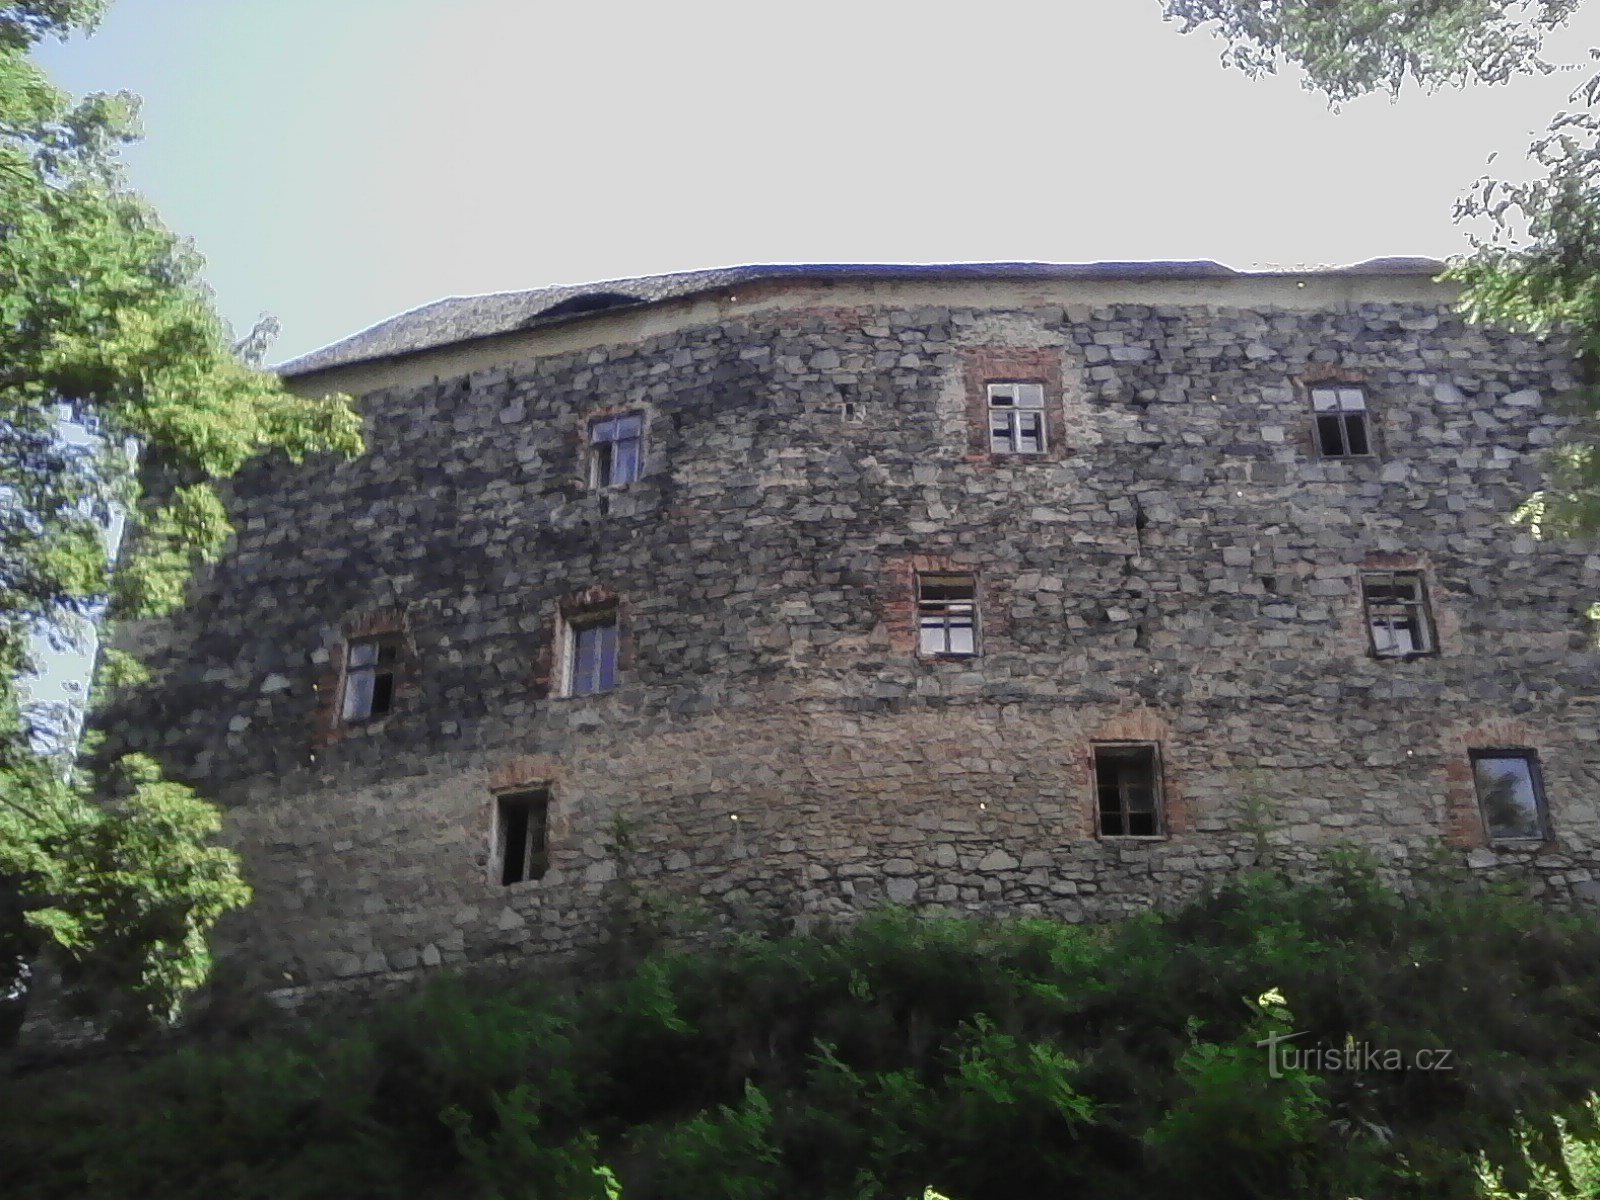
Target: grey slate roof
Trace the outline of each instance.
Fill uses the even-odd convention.
[[[857,281],[936,279],[981,279],[1031,281],[1231,278],[1252,275],[1436,275],[1444,264],[1427,258],[1380,258],[1352,266],[1289,271],[1241,272],[1212,261],[1107,262],[1086,264],[1010,263],[805,265],[801,264],[749,265],[594,283],[441,299],[380,322],[341,341],[280,364],[276,369],[283,376],[298,376],[365,361],[396,356],[536,326],[577,319],[592,312],[664,302],[752,282],[783,279]]]

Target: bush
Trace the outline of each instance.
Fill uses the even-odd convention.
[[[1037,1195],[1344,1198],[1561,1197],[1592,1194],[1594,1116],[1585,1100],[1600,1084],[1600,925],[1439,874],[1398,895],[1359,862],[1336,860],[1320,883],[1252,874],[1176,912],[1093,929],[1036,920],[990,923],[885,913],[840,936],[733,942],[712,950],[651,956],[625,976],[575,994],[528,983],[509,988],[449,979],[380,1009],[356,1029],[331,1023],[253,1042],[186,1049],[134,1069],[88,1068],[12,1081],[0,1103],[0,1153],[10,1197],[468,1196],[522,1200],[675,1200],[716,1195],[734,1199],[908,1200],[932,1186],[961,1200]],[[1395,1058],[1351,1065],[1329,1054],[1349,1044]],[[1269,1073],[1267,1037],[1304,1055]],[[1419,1070],[1417,1051],[1450,1051],[1449,1070]]]

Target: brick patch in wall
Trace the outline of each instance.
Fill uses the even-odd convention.
[[[1062,351],[1057,348],[990,346],[963,348],[961,360],[965,390],[968,432],[968,462],[1021,463],[1061,460],[1071,454],[1065,420]],[[1041,454],[1003,453],[991,451],[987,384],[1001,382],[1039,383],[1043,385],[1046,440],[1045,452]]]

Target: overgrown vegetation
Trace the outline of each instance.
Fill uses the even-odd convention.
[[[27,54],[38,40],[93,28],[107,0],[0,0],[0,1043],[13,1023],[30,961],[45,945],[55,950],[73,1006],[118,1030],[166,1020],[210,969],[205,934],[221,913],[249,899],[234,854],[212,843],[220,815],[186,786],[162,779],[157,762],[142,755],[67,775],[70,747],[44,757],[18,683],[33,667],[33,636],[42,627],[73,638],[102,610],[115,619],[154,616],[177,606],[194,565],[217,557],[232,532],[216,485],[260,453],[358,452],[360,420],[341,398],[303,399],[243,359],[260,353],[259,336],[233,347],[200,278],[200,260],[125,183],[118,150],[137,135],[137,100],[127,94],[72,100],[49,82]],[[105,539],[114,513],[126,514],[137,532],[113,565]],[[136,677],[137,663],[112,653],[102,657],[100,683]],[[75,441],[61,435],[64,411],[99,436]],[[141,447],[147,471],[135,473],[129,447]]]
[[[998,924],[887,913],[840,937],[738,942],[718,949],[652,956],[620,979],[566,992],[525,982],[444,981],[360,1021],[334,1021],[172,1052],[133,1070],[110,1064],[11,1080],[0,1103],[0,1152],[10,1197],[502,1197],[506,1200],[705,1200],[910,1200],[930,1186],[957,1200],[1068,1195],[1119,1198],[1586,1196],[1593,1167],[1591,1093],[1600,1081],[1600,924],[1438,876],[1403,898],[1348,860],[1317,884],[1257,873],[1177,912],[1095,929],[1028,919]],[[1382,1054],[1355,1067],[1319,1065],[1311,1051],[1350,1047],[1347,1038]],[[1446,1069],[1417,1070],[1419,1052],[1450,1051]],[[1295,1035],[1273,1061],[1259,1042]]]

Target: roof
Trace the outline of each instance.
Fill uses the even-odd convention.
[[[276,369],[282,376],[299,376],[370,360],[392,357],[623,308],[651,305],[760,281],[783,280],[850,281],[942,279],[982,279],[1024,281],[1201,279],[1296,275],[1347,276],[1396,275],[1437,275],[1445,264],[1428,258],[1378,258],[1347,267],[1241,272],[1210,260],[1059,264],[1022,262],[937,264],[749,265],[592,283],[441,299],[385,320],[340,341],[280,364]]]

